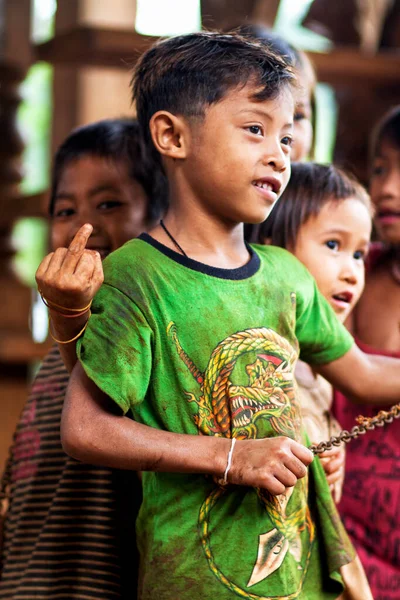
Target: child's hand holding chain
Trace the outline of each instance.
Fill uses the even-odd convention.
[[[231,466],[227,475],[228,483],[262,488],[267,490],[273,495],[278,495],[284,493],[286,488],[294,486],[300,478],[305,476],[309,465],[313,459],[313,455],[306,447],[286,436],[256,440],[237,440],[232,457]]]

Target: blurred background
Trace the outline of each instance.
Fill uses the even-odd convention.
[[[0,0],[0,281],[1,299],[0,322],[0,463],[5,458],[15,424],[37,365],[50,346],[46,310],[37,295],[34,278],[36,268],[47,251],[48,232],[46,218],[51,160],[56,148],[74,127],[101,119],[133,115],[129,91],[130,69],[139,55],[158,37],[206,29],[225,28],[248,21],[257,22],[272,28],[309,55],[318,76],[315,159],[321,162],[335,162],[353,171],[365,183],[367,179],[368,140],[372,126],[389,107],[400,102],[400,0]]]

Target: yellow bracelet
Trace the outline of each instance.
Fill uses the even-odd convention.
[[[67,344],[76,341],[84,332],[87,327],[91,313],[90,309],[89,311],[89,315],[87,320],[84,326],[81,330],[76,336],[69,340],[64,341],[56,339],[53,335],[51,329],[51,320],[49,316],[49,333],[52,339],[59,344]]]
[[[44,304],[50,309],[54,309],[56,308],[61,309],[65,311],[71,312],[82,313],[86,312],[91,306],[92,304],[92,299],[86,307],[76,309],[62,306],[52,302],[52,301],[47,300],[43,295],[40,289],[38,289],[38,291]]]

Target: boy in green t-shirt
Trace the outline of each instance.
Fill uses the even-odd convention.
[[[90,320],[78,347],[80,361],[72,375],[63,415],[62,436],[66,452],[84,461],[143,472],[143,501],[136,528],[141,557],[139,595],[142,600],[224,600],[238,597],[318,600],[338,598],[343,588],[339,569],[354,558],[354,552],[339,521],[319,460],[313,460],[302,433],[293,373],[299,351],[322,375],[353,397],[387,404],[400,396],[400,371],[396,360],[363,355],[338,320],[304,267],[287,251],[272,247],[249,247],[243,240],[243,222],[263,222],[289,179],[294,77],[289,67],[266,48],[234,35],[195,33],[160,42],[141,57],[132,82],[139,120],[150,148],[157,152],[169,179],[170,206],[164,223],[112,254],[104,263],[105,282],[95,299]]]

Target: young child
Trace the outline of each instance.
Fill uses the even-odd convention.
[[[339,519],[321,466],[302,443],[300,412],[295,392],[293,373],[298,354],[315,365],[320,373],[358,400],[390,402],[400,395],[398,360],[363,355],[320,293],[307,269],[288,252],[277,247],[247,247],[243,237],[243,222],[262,223],[289,180],[291,132],[294,107],[291,89],[293,78],[291,69],[267,48],[234,35],[198,33],[168,39],[155,45],[140,58],[132,83],[139,119],[146,138],[160,157],[168,178],[170,201],[166,220],[147,234],[125,245],[105,261],[105,282],[96,296],[88,326],[77,347],[80,359],[71,376],[62,419],[62,439],[67,452],[79,459],[109,466],[142,471],[143,500],[136,526],[141,557],[139,598],[146,599],[281,598],[336,599],[343,590],[340,568],[355,557]],[[123,416],[131,409],[134,420]],[[372,386],[379,376],[379,391]]]
[[[348,446],[348,453],[343,498],[339,507],[346,526],[355,544],[368,576],[376,600],[397,600],[400,595],[400,520],[399,513],[400,491],[400,421],[396,420],[386,427],[375,429]],[[400,358],[400,190],[400,107],[396,107],[382,118],[373,135],[370,187],[371,198],[376,209],[375,226],[381,242],[373,244],[367,264],[366,288],[354,313],[352,328],[358,344],[364,351],[376,354],[386,354]],[[341,394],[337,393],[334,402],[335,413],[346,430],[352,427],[358,414],[373,416],[379,411],[378,407],[354,406]]]
[[[310,163],[296,164],[292,165],[291,179],[280,200],[260,229],[260,243],[268,243],[285,248],[291,252],[304,264],[314,277],[320,291],[329,302],[342,323],[346,320],[361,295],[364,285],[364,261],[367,255],[371,231],[371,202],[362,186],[335,167]],[[299,361],[296,366],[296,380],[298,384],[298,395],[302,409],[304,426],[313,444],[328,439],[333,435],[337,435],[343,429],[331,414],[333,391],[328,382],[303,361]],[[336,503],[340,499],[343,481],[343,462],[337,454],[344,451],[343,447],[335,449],[333,461],[329,451],[323,459]],[[341,468],[335,469],[339,461]]]
[[[69,458],[62,450],[59,433],[62,407],[69,376],[56,345],[45,358],[37,376],[17,427],[6,470],[2,482],[2,490],[8,492],[9,506],[5,521],[5,535],[1,558],[3,565],[0,583],[0,598],[11,600],[31,598],[66,600],[91,597],[105,600],[136,597],[132,574],[135,567],[135,547],[131,542],[134,532],[134,512],[140,501],[140,487],[136,483],[136,475],[80,464]],[[93,230],[87,245],[91,252],[97,251],[102,258],[151,225],[159,214],[157,203],[162,199],[160,178],[145,158],[140,140],[137,121],[120,119],[103,121],[75,130],[59,148],[55,160],[49,210],[51,243],[58,256],[71,242],[83,223],[92,222]],[[66,339],[74,336],[75,319],[66,318]],[[152,203],[156,182],[158,186],[157,201]],[[54,276],[66,277],[62,267]]]

